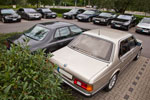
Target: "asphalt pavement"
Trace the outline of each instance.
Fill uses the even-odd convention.
[[[96,29],[100,28],[100,29],[102,28],[107,30],[107,29],[111,27],[109,26],[95,25],[91,22],[92,23],[86,22],[80,22],[76,20],[70,20],[59,18],[55,18],[57,19],[50,19],[34,20],[30,21],[24,20],[23,19],[21,23],[4,23],[0,22],[0,33],[4,33],[5,35],[5,33],[16,32],[22,32],[28,29],[38,23],[53,21],[63,21],[73,23],[83,28],[92,29]],[[134,36],[143,41],[143,47],[142,56],[149,58],[150,58],[150,44],[149,46],[150,40],[150,35],[141,34],[137,33],[135,33],[135,28],[132,28],[128,31],[132,34],[134,34]],[[121,31],[123,31],[122,29]]]

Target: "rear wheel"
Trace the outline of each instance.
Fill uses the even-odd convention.
[[[141,50],[140,50],[134,59],[135,61],[138,60],[141,54]]]
[[[113,75],[109,82],[104,89],[107,93],[109,91],[112,90],[113,86],[114,87],[117,80],[117,75],[118,77],[117,73]]]

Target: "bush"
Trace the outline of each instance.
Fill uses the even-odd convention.
[[[71,100],[73,99],[72,96],[65,91],[61,88],[60,87],[62,81],[60,80],[59,75],[54,75],[54,71],[56,67],[53,67],[51,63],[47,60],[50,56],[46,57],[45,56],[44,51],[38,50],[33,56],[30,52],[29,47],[26,46],[22,44],[21,44],[17,46],[13,45],[11,45],[11,49],[9,50],[3,49],[3,53],[0,53],[0,99],[3,100]],[[23,46],[24,48],[21,47]]]
[[[58,13],[58,14],[62,14],[71,10],[72,9],[65,9],[55,8],[51,8],[52,11]]]

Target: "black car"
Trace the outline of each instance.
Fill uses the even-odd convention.
[[[75,19],[77,15],[82,13],[86,10],[82,9],[75,8],[69,11],[70,12],[63,13],[63,18],[68,19]]]
[[[101,11],[95,10],[87,10],[81,14],[77,15],[78,22],[79,21],[86,21],[91,22],[93,18],[94,17],[98,16],[100,12]]]
[[[136,17],[134,15],[130,14],[122,14],[120,15],[116,18],[113,20],[112,19],[111,26],[113,28],[119,28],[124,29],[128,31],[129,29],[130,28],[136,25]]]
[[[42,18],[46,18],[44,19],[49,18],[56,18],[57,16],[58,15],[54,12],[53,12],[48,8],[37,8],[37,11],[42,14]]]
[[[111,21],[115,18],[116,18],[117,15],[112,13],[107,13],[103,12],[99,14],[99,16],[93,18],[93,23],[96,24],[102,24],[107,25],[111,24]]]
[[[14,39],[13,37],[8,39],[7,46],[8,50],[10,48],[10,44],[13,43],[17,45],[17,43],[19,43],[23,44],[25,39],[29,40],[28,44],[27,44],[30,48],[31,52],[35,51],[39,49],[46,49],[46,53],[55,51],[56,50],[65,46],[69,43],[78,35],[85,31],[85,29],[83,29],[74,24],[69,23],[65,22],[45,22],[47,23],[43,23],[37,24],[25,32],[20,36],[19,37]]]
[[[21,20],[21,16],[16,13],[13,9],[0,9],[0,19],[3,23],[8,22],[20,22]]]
[[[39,19],[40,20],[42,16],[42,15],[35,10],[36,9],[28,8],[21,8],[16,12],[20,15],[22,15],[20,16],[24,19],[30,20],[33,19]]]

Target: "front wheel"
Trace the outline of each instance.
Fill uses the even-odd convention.
[[[90,18],[89,17],[88,22],[91,22],[92,20],[92,18]]]
[[[5,19],[3,18],[2,17],[2,22],[5,23],[6,23]]]
[[[117,80],[117,75],[118,77],[117,73],[113,75],[109,82],[104,89],[107,93],[109,91],[112,90],[113,86],[114,87]]]

